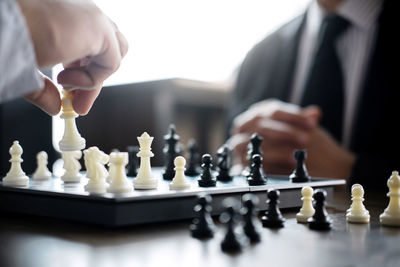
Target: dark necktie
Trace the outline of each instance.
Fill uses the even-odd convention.
[[[311,65],[310,71],[306,80],[301,106],[316,105],[322,109],[322,118],[319,124],[334,136],[336,140],[341,141],[342,137],[343,112],[344,100],[344,84],[342,71],[335,47],[335,42],[340,34],[344,32],[349,25],[348,21],[341,17],[336,15],[329,15],[322,22],[316,46],[316,51],[313,63]]]

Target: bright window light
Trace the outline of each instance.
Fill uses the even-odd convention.
[[[106,81],[105,85],[127,83],[176,77],[206,81],[224,81],[231,77],[251,47],[282,24],[304,11],[310,0],[282,0],[278,1],[258,0],[147,0],[135,0],[131,1],[123,0],[95,0],[96,4],[116,23],[129,42],[130,49],[118,71]]]

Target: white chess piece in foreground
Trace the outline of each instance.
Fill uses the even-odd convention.
[[[90,180],[85,186],[85,190],[90,193],[99,194],[107,193],[106,192],[108,185],[106,181],[106,178],[108,175],[107,169],[103,166],[109,162],[109,156],[102,151],[95,147],[91,147],[83,151],[84,155],[85,166],[87,171],[85,176]]]
[[[111,181],[110,185],[107,189],[107,192],[114,193],[128,193],[133,191],[133,187],[131,182],[129,180],[126,175],[126,171],[125,167],[128,163],[128,152],[111,152],[109,159],[110,164],[110,168],[114,168],[114,172],[109,174],[115,175],[110,177]]]
[[[64,161],[63,166],[65,172],[63,176],[61,176],[61,180],[65,182],[80,182],[81,176],[80,172],[79,172],[81,168],[81,164],[79,162],[80,157],[81,159],[82,153],[79,149],[78,151],[64,151],[61,153],[63,161]]]
[[[35,171],[32,176],[33,180],[47,180],[51,178],[52,174],[49,170],[47,166],[48,162],[48,156],[46,152],[44,151],[40,151],[37,155],[37,167]]]
[[[185,158],[181,156],[179,156],[175,158],[174,162],[175,168],[174,167],[175,173],[175,175],[172,181],[169,185],[169,188],[173,190],[182,190],[190,188],[190,184],[186,177],[185,176],[184,171],[186,170],[185,166],[186,162]]]
[[[389,226],[400,226],[400,179],[397,171],[393,171],[391,176],[388,181],[387,184],[389,188],[389,191],[387,195],[390,198],[388,206],[380,216],[380,222],[382,225]]]
[[[348,222],[355,223],[368,223],[370,220],[370,215],[368,211],[363,204],[364,198],[364,190],[361,184],[354,184],[351,189],[352,199],[352,203],[346,214],[346,219]]]
[[[59,145],[61,151],[76,151],[81,150],[85,148],[86,142],[84,138],[82,138],[77,129],[75,119],[79,116],[73,109],[72,103],[73,95],[70,91],[63,90],[62,107],[62,111],[61,118],[64,119],[65,124],[64,133]]]
[[[314,191],[312,187],[308,186],[304,186],[301,191],[303,204],[299,212],[299,213],[296,214],[296,218],[297,222],[302,223],[307,223],[308,219],[314,215],[315,211],[315,210],[312,204]]]
[[[155,155],[151,152],[151,145],[154,138],[149,136],[147,132],[145,132],[139,137],[137,137],[140,145],[139,151],[136,157],[140,157],[140,165],[139,169],[138,174],[134,180],[133,179],[133,184],[135,189],[153,189],[157,188],[158,183],[157,179],[153,177],[152,173],[151,168],[150,158]]]
[[[9,171],[3,179],[2,181],[4,186],[24,187],[29,185],[29,179],[25,174],[22,169],[21,164],[24,161],[21,157],[23,150],[18,141],[14,141],[13,144],[9,150],[10,156],[11,154],[11,159],[8,161],[11,163],[11,167]]]

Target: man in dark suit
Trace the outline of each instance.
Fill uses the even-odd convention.
[[[248,54],[241,67],[233,94],[232,105],[230,111],[231,133],[231,143],[242,162],[247,162],[245,157],[248,138],[253,132],[257,132],[264,137],[263,148],[264,168],[267,173],[289,174],[296,165],[292,154],[294,149],[307,149],[308,157],[306,162],[310,174],[314,176],[345,178],[352,184],[357,182],[367,187],[386,189],[386,182],[392,171],[400,167],[397,152],[400,148],[400,139],[394,129],[398,112],[396,103],[400,95],[400,90],[394,86],[394,69],[393,58],[399,57],[394,34],[388,28],[395,26],[393,1],[369,0],[317,0],[312,3],[305,14],[286,24],[254,47]]]

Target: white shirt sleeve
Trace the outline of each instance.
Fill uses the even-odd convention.
[[[44,84],[38,73],[38,69],[32,41],[24,18],[18,5],[14,0],[0,0],[0,102],[4,102],[38,89],[42,88]]]

